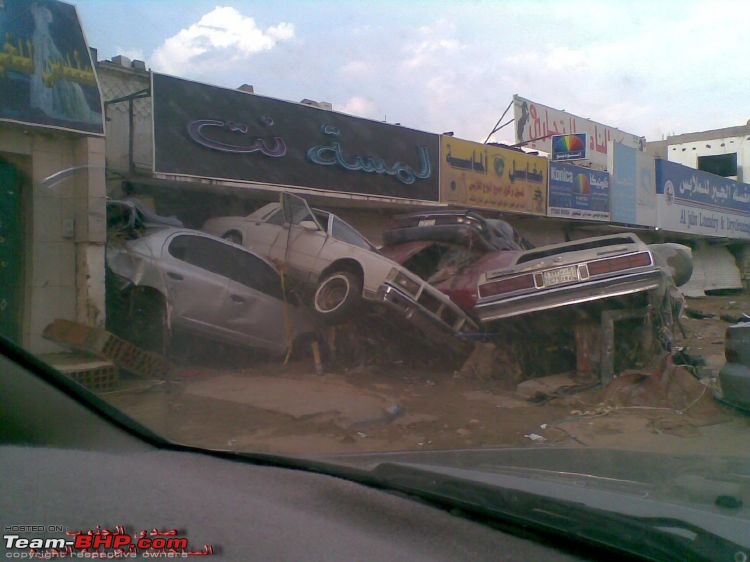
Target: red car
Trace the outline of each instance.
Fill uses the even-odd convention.
[[[487,219],[472,211],[439,211],[402,216],[396,219],[393,228],[384,234],[385,245],[381,250],[385,255],[409,269],[449,296],[455,303],[485,324],[524,314],[617,297],[636,295],[643,296],[656,289],[664,290],[673,280],[678,285],[689,279],[691,271],[690,256],[679,255],[682,262],[687,261],[687,279],[677,279],[661,259],[662,249],[646,245],[635,234],[626,233],[590,238],[533,249],[514,228],[503,220]]]

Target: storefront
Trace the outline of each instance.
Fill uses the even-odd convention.
[[[58,351],[57,347],[42,337],[43,329],[55,319],[75,320],[91,325],[102,325],[105,319],[104,298],[105,198],[105,149],[101,99],[96,75],[74,6],[58,2],[30,3],[20,0],[6,0],[0,7],[0,58],[3,64],[0,74],[0,259],[0,333],[35,353]]]

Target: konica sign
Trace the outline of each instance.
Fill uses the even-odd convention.
[[[608,173],[573,165],[552,162],[550,166],[548,200],[548,216],[582,219],[608,221],[610,217],[609,207],[610,201],[610,178]]]
[[[738,182],[665,160],[656,160],[656,167],[658,223],[661,228],[673,231],[709,236],[750,239],[750,185]]]

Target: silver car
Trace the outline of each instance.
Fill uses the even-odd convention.
[[[508,265],[482,274],[478,283],[478,298],[475,310],[484,323],[532,312],[654,290],[664,286],[671,271],[661,269],[654,258],[653,250],[631,232],[615,235],[587,238],[571,242],[551,245],[509,254]]]
[[[477,324],[445,295],[403,267],[384,256],[355,229],[334,214],[319,210],[312,210],[303,198],[283,193],[280,203],[270,203],[245,217],[222,217],[208,220],[203,227],[205,231],[243,245],[285,267],[291,277],[311,288],[311,298],[313,309],[321,318],[334,323],[350,318],[361,300],[384,304],[408,320],[435,343],[460,345],[454,334],[477,332]]]
[[[136,309],[139,313],[131,315],[130,329],[135,339],[142,338],[144,333],[165,328],[182,330],[217,341],[279,353],[284,353],[295,339],[314,332],[312,320],[306,310],[285,301],[279,273],[271,263],[245,248],[195,230],[180,228],[165,228],[151,231],[136,239],[110,242],[107,249],[107,266],[115,284],[120,287],[118,294],[131,310]],[[151,337],[158,339],[158,332]]]

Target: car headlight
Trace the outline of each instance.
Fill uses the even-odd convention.
[[[416,296],[421,287],[421,283],[413,279],[402,271],[396,268],[393,268],[387,278],[389,282],[400,288],[412,296]]]

